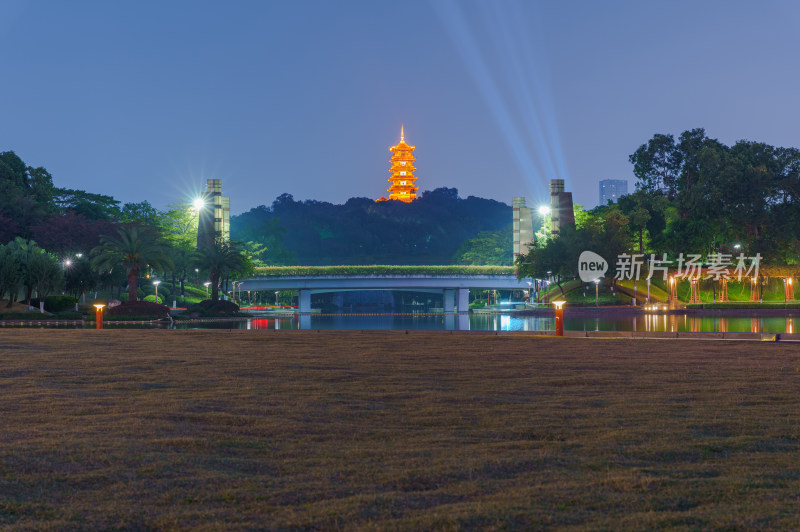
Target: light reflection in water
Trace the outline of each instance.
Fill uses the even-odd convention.
[[[554,331],[554,318],[546,316],[525,316],[490,314],[402,315],[383,314],[371,316],[340,314],[336,315],[304,315],[292,317],[268,318],[253,318],[246,321],[230,322],[226,325],[214,323],[213,328],[280,329],[387,330],[473,330],[496,331]],[[564,321],[565,330],[580,331],[635,331],[658,332],[765,332],[770,333],[783,332],[792,333],[798,329],[800,317],[795,316],[757,317],[743,316],[696,316],[668,314],[640,314],[636,316],[618,317],[566,317]],[[208,328],[207,324],[178,324],[178,328]]]

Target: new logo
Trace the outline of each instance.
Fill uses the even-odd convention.
[[[599,255],[591,251],[585,251],[580,254],[578,265],[578,270],[580,278],[584,282],[593,282],[595,279],[602,278],[608,270],[608,263]]]

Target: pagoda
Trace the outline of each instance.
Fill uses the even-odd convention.
[[[401,130],[400,141],[397,145],[390,147],[390,151],[393,153],[390,159],[391,164],[390,169],[391,176],[388,180],[391,184],[388,190],[389,198],[382,197],[375,201],[397,200],[409,203],[416,199],[416,191],[419,189],[414,184],[417,178],[414,175],[415,168],[413,164],[416,159],[412,153],[416,148],[405,143],[403,127],[401,124]]]

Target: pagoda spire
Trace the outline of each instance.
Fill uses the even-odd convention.
[[[401,124],[401,133],[400,142],[395,146],[390,147],[390,151],[393,153],[390,159],[391,164],[390,169],[391,176],[388,180],[391,184],[390,188],[386,190],[390,193],[388,198],[384,197],[379,198],[377,201],[398,200],[404,202],[409,203],[416,199],[416,191],[419,189],[415,185],[416,178],[414,174],[416,169],[413,164],[416,159],[413,154],[415,147],[405,143],[404,136],[404,126]]]

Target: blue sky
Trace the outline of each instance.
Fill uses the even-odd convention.
[[[408,142],[417,146],[418,185],[424,190],[444,186],[459,188],[460,194],[494,198],[510,204],[512,196],[524,195],[532,205],[546,198],[549,178],[565,178],[577,201],[589,207],[596,205],[600,178],[634,179],[626,157],[655,133],[676,133],[698,126],[727,144],[745,138],[783,146],[800,146],[800,108],[797,101],[800,4],[791,2],[643,2],[427,1],[81,2],[4,0],[0,20],[0,103],[0,151],[14,150],[29,164],[48,168],[59,186],[112,195],[124,202],[148,200],[159,208],[192,196],[208,178],[221,178],[235,214],[272,201],[281,193],[340,204],[353,196],[380,197],[388,186],[389,146],[397,142],[402,122]]]

